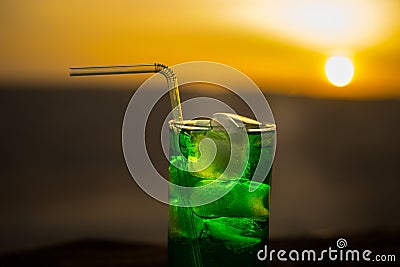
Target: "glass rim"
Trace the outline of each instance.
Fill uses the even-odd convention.
[[[171,129],[175,128],[181,130],[187,130],[194,131],[199,130],[197,131],[204,130],[221,129],[225,128],[221,125],[211,125],[211,119],[196,119],[194,120],[185,120],[181,121],[171,120],[168,122],[169,126]],[[254,124],[242,123],[245,127],[247,132],[251,133],[251,132],[255,133],[260,132],[272,132],[276,130],[276,124],[270,123],[266,123]]]

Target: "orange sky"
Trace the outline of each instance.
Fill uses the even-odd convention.
[[[400,2],[392,0],[334,1],[299,0],[265,1],[258,0],[238,1],[230,0],[214,1],[210,0],[196,1],[173,0],[167,1],[98,0],[84,1],[76,0],[62,1],[40,0],[5,0],[0,2],[0,33],[2,37],[0,43],[0,80],[4,83],[32,83],[71,84],[75,86],[103,81],[105,79],[78,80],[68,77],[68,66],[147,63],[158,62],[170,65],[196,60],[216,61],[233,66],[251,77],[263,90],[278,93],[307,95],[317,97],[354,98],[400,98]],[[327,57],[336,54],[345,54],[353,59],[355,67],[355,77],[348,86],[341,88],[334,87],[326,80],[323,70]],[[107,77],[109,84],[127,84],[133,78]],[[144,80],[146,76],[138,78]]]

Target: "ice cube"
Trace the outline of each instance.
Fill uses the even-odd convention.
[[[219,194],[225,187],[233,187],[231,191],[219,199],[206,205],[198,206],[193,208],[194,213],[201,217],[205,218],[228,217],[259,218],[258,219],[266,218],[269,216],[268,203],[269,191],[270,187],[266,184],[259,184],[257,189],[253,192],[249,192],[250,181],[243,182],[216,180],[205,180],[197,183],[196,186],[200,186],[207,185],[209,189],[205,192],[199,193],[199,191],[194,191],[191,196],[191,201],[198,201],[204,198],[212,198],[215,194]]]
[[[191,151],[188,157],[188,171],[192,173],[195,176],[206,179],[216,179],[223,173],[229,161],[230,155],[230,147],[229,138],[225,132],[221,131],[208,130],[208,131],[200,133],[193,133],[190,142],[191,146],[189,150]]]
[[[235,127],[253,126],[251,127],[263,125],[259,122],[250,118],[245,117],[240,115],[228,113],[214,113],[212,117],[213,120],[219,122],[224,122],[228,125],[230,125],[233,127]]]
[[[261,236],[251,236],[247,235],[248,231],[248,228],[252,228],[254,222],[249,219],[243,218],[238,219],[230,218],[222,218],[218,219],[213,219],[205,220],[205,226],[206,234],[223,241],[225,245],[229,248],[233,248],[237,249],[243,247],[251,246],[261,241]]]

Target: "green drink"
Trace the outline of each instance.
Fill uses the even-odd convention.
[[[248,149],[242,149],[244,155],[248,152],[248,158],[238,153],[231,155],[232,149],[245,146],[237,141],[235,134],[229,135],[223,127],[213,123],[209,120],[196,120],[170,123],[170,162],[169,173],[171,182],[180,186],[191,187],[210,185],[205,194],[199,196],[194,192],[190,194],[175,192],[170,193],[169,234],[168,244],[169,250],[169,267],[194,266],[265,266],[265,262],[258,261],[256,253],[266,245],[268,238],[269,204],[271,173],[270,167],[273,157],[275,134],[275,125],[263,125],[252,120],[244,118],[240,127],[244,128],[245,137],[248,141]],[[217,192],[219,188],[232,187],[228,193],[215,201],[204,205],[196,206],[181,207],[173,205],[184,199],[190,202],[192,198],[206,197]],[[217,152],[213,155],[208,155],[211,149],[201,148],[200,142],[205,139],[211,139]],[[243,166],[239,174],[234,172],[224,172],[232,159],[235,164]],[[265,176],[265,180],[261,183],[252,181],[257,165]],[[213,163],[208,166],[201,166],[200,156]],[[257,189],[248,191],[252,187]]]

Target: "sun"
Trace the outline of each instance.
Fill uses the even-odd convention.
[[[349,84],[351,81],[353,77],[354,73],[354,66],[352,62],[349,58],[342,56],[333,56],[328,59],[325,65],[325,73],[329,81],[330,82],[334,85],[339,87],[343,87]]]

